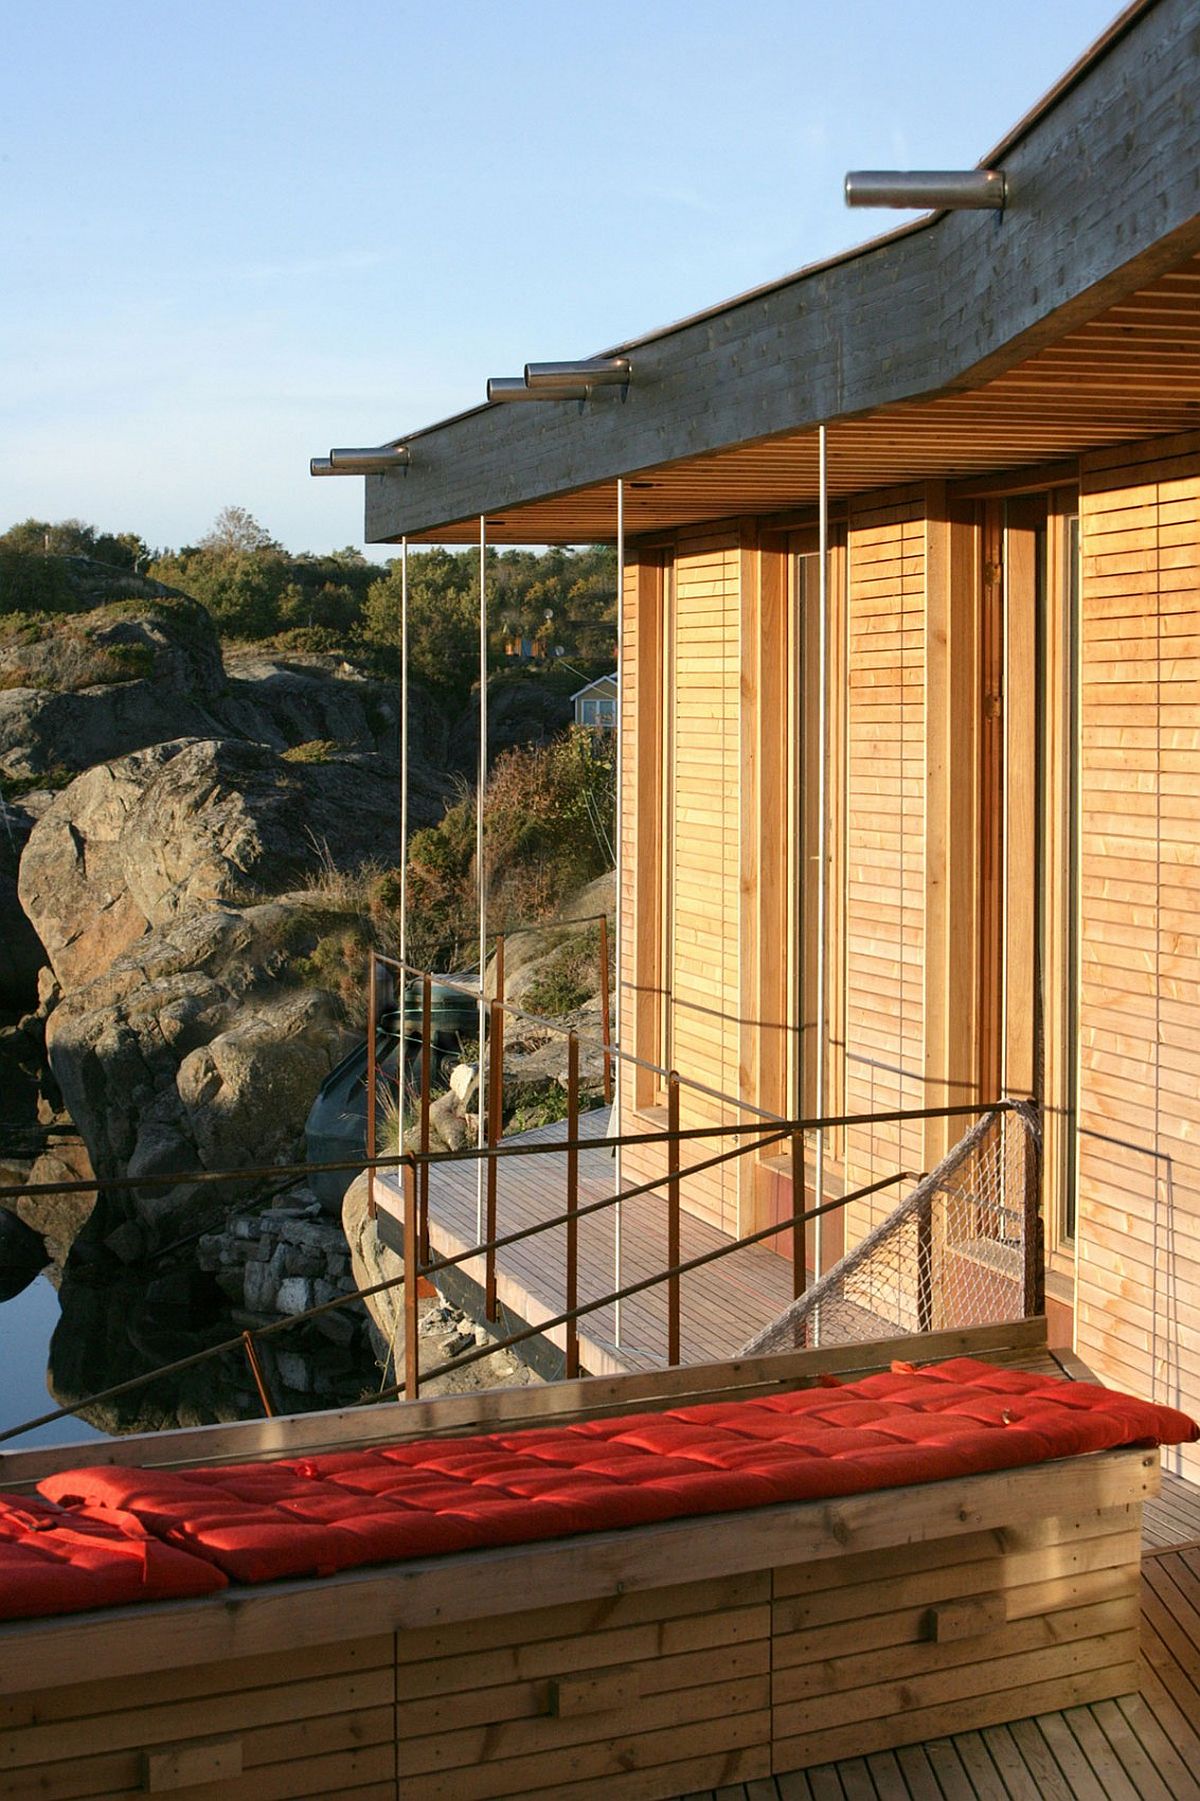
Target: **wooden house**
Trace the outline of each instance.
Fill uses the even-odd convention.
[[[614,730],[617,724],[618,687],[616,674],[598,677],[575,692],[571,698],[575,725],[589,729]]]
[[[1032,1094],[1045,1106],[1045,1225],[1052,1327],[1103,1379],[1164,1403],[1200,1410],[1200,317],[1200,7],[1195,0],[1139,0],[983,161],[1007,181],[1003,211],[943,211],[605,354],[628,359],[628,379],[541,406],[487,405],[412,436],[406,471],[366,477],[366,535],[372,542],[476,540],[576,544],[615,536],[620,482],[626,554],[620,672],[623,841],[621,1042],[648,1066],[677,1069],[726,1099],[684,1091],[683,1125],[737,1120],[746,1106],[783,1116],[859,1114]],[[941,1121],[828,1132],[823,1183],[831,1195],[900,1168],[927,1169],[950,1129]],[[745,1233],[792,1206],[787,1164],[745,1157],[687,1183],[684,1203],[727,1231]],[[664,1085],[651,1067],[625,1068],[622,1122],[663,1119]],[[846,1211],[845,1235],[858,1236],[893,1203],[886,1193]],[[819,543],[822,448],[827,544]]]

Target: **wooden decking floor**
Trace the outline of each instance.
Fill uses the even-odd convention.
[[[751,1246],[681,1278],[681,1361],[706,1362],[732,1355],[757,1330],[778,1315],[792,1299],[790,1263],[770,1250]],[[619,1340],[613,1306],[607,1305],[579,1320],[581,1360],[591,1374],[617,1374],[667,1366],[667,1289],[662,1283],[622,1302]],[[498,1296],[506,1308],[533,1326],[565,1309],[566,1228],[559,1226],[502,1251],[497,1260]],[[566,1154],[498,1160],[497,1227],[501,1235],[553,1217],[565,1210]],[[478,1243],[478,1186],[475,1162],[436,1164],[430,1170],[430,1236],[434,1251],[455,1256]],[[621,1284],[627,1286],[664,1268],[667,1262],[666,1202],[662,1190],[621,1205]],[[579,1220],[578,1298],[583,1304],[615,1289],[615,1209],[609,1208]],[[580,1153],[580,1206],[614,1193],[614,1160],[608,1150]],[[685,1213],[681,1222],[681,1256],[685,1260],[732,1242],[726,1235]],[[390,1176],[377,1178],[377,1204],[400,1217],[399,1184]],[[580,1137],[605,1137],[609,1123],[608,1109],[597,1109],[581,1116]],[[554,1143],[565,1139],[565,1122],[521,1135],[521,1143]],[[485,1267],[481,1257],[465,1265],[466,1273],[482,1285]],[[549,1334],[561,1347],[566,1340],[561,1326]]]

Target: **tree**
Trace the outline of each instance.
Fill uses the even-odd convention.
[[[469,553],[459,554],[436,548],[409,559],[409,649],[411,673],[450,700],[465,699],[477,671],[478,621],[478,562]],[[368,591],[363,618],[363,640],[392,667],[398,666],[401,629],[402,576],[400,562],[392,562],[386,575],[376,578]]]
[[[82,556],[133,572],[150,554],[144,540],[135,533],[105,533],[75,517],[53,522],[31,518],[10,527],[0,538],[0,550],[28,556]]]
[[[210,530],[200,541],[199,548],[219,555],[250,555],[261,552],[282,553],[283,548],[245,508],[235,505],[228,505],[219,512]]]

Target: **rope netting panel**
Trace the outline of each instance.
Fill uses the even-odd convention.
[[[742,1355],[841,1344],[1016,1320],[1024,1315],[1026,1232],[1036,1229],[1040,1133],[1036,1109],[1021,1102],[988,1111],[896,1208],[786,1310],[742,1347]]]

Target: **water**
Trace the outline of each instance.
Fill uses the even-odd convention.
[[[58,1293],[44,1274],[39,1276],[20,1294],[0,1305],[0,1431],[52,1410],[57,1404],[47,1386],[49,1343],[60,1316]],[[50,1444],[93,1441],[106,1436],[79,1418],[67,1417],[0,1444],[0,1451]]]

